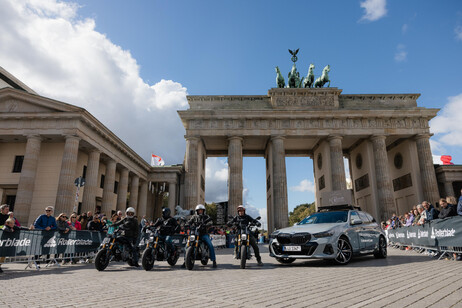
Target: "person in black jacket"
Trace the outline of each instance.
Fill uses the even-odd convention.
[[[156,222],[148,228],[152,229],[159,228],[159,236],[167,245],[168,252],[171,253],[174,251],[174,247],[172,243],[172,239],[171,237],[177,231],[178,225],[177,221],[171,216],[171,212],[170,208],[162,208],[162,217],[158,218]]]
[[[138,220],[135,217],[135,210],[132,206],[126,209],[126,217],[121,220],[113,224],[112,226],[115,227],[119,226],[119,229],[124,231],[125,234],[120,239],[128,244],[132,254],[135,265],[133,266],[139,267],[138,260],[138,255],[137,251],[135,247],[139,234]]]
[[[254,219],[250,216],[245,213],[245,210],[244,206],[240,205],[237,208],[238,215],[234,216],[232,220],[228,222],[228,226],[236,225],[238,229],[239,228],[244,228],[251,223],[254,224],[259,227],[261,226],[261,223]],[[259,248],[256,240],[252,233],[250,233],[250,245],[251,245],[253,249],[259,266],[263,265],[259,251]],[[236,244],[235,249],[235,258],[237,258],[237,254],[238,248]]]
[[[0,208],[0,226],[3,226],[5,223],[8,218],[9,220],[9,214],[8,216],[9,210],[9,205],[5,204],[2,204]]]
[[[446,200],[447,199],[441,198],[439,203],[441,207],[441,210],[439,214],[438,218],[442,219],[447,217],[456,216],[457,214],[455,209],[453,206],[449,206],[449,205]]]

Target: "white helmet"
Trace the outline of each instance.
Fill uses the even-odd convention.
[[[198,204],[195,209],[195,210],[197,214],[198,210],[202,210],[200,209],[204,210],[204,215],[206,210],[206,209],[204,205],[202,204]]]
[[[132,207],[130,207],[126,209],[126,213],[130,212],[134,214],[135,216],[135,212],[136,213],[134,208]]]

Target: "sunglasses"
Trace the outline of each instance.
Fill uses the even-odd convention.
[[[53,210],[46,210],[46,212],[51,212]]]

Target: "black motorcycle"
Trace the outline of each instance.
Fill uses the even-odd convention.
[[[134,260],[133,253],[137,253],[135,248],[131,249],[131,244],[124,236],[126,231],[118,229],[112,234],[108,235],[104,239],[100,246],[95,258],[95,268],[99,271],[103,271],[108,265],[111,261],[120,262],[120,261],[127,262],[131,266],[135,266],[136,264]]]
[[[174,249],[173,252],[168,252],[167,244],[164,240],[159,237],[159,231],[157,228],[150,236],[145,249],[142,255],[142,267],[147,271],[152,269],[155,261],[167,261],[170,266],[175,266],[179,258],[181,251],[181,247],[174,245]]]
[[[235,244],[237,248],[237,253],[236,258],[240,260],[240,268],[245,270],[247,260],[249,260],[252,258],[250,242],[250,235],[255,233],[252,229],[256,227],[256,224],[250,222],[245,225],[237,225],[238,229],[238,233],[237,235]],[[255,219],[260,221],[261,217],[260,216]]]
[[[209,255],[209,251],[208,247],[206,243],[200,239],[200,230],[212,219],[210,218],[202,223],[196,226],[192,226],[189,233],[188,238],[186,245],[185,260],[185,265],[188,270],[192,270],[194,266],[195,260],[200,260],[202,265],[207,265],[210,257]]]

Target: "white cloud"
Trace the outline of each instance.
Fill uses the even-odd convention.
[[[394,58],[396,62],[402,62],[406,60],[407,59],[407,55],[406,46],[402,44],[399,44],[396,49],[395,55]]]
[[[205,181],[206,185],[205,194],[205,199],[207,203],[228,201],[228,165],[226,159],[222,159],[215,157],[211,157],[206,159],[206,177]]]
[[[442,110],[438,116],[431,120],[430,124],[431,132],[433,132],[438,140],[437,142],[432,139],[431,146],[439,146],[441,150],[441,145],[462,146],[462,131],[458,124],[462,116],[462,93],[458,95],[448,98],[448,103],[444,106]],[[442,153],[444,152],[438,151],[437,152]]]
[[[187,108],[186,96],[187,90],[179,83],[169,80],[162,80],[153,85],[146,84],[140,76],[139,66],[129,51],[111,42],[109,38],[95,30],[95,19],[83,19],[78,16],[78,6],[73,3],[50,0],[4,0],[0,12],[0,65],[41,95],[59,100],[85,108],[147,161],[152,153],[162,156],[167,164],[183,163],[185,145],[184,138],[184,129],[175,110]]]
[[[401,31],[402,29],[402,34],[406,34],[408,29],[408,25],[407,24],[403,24],[402,28]]]
[[[454,30],[456,37],[457,40],[462,41],[462,26],[457,26]]]
[[[361,17],[361,21],[365,20],[370,21],[375,21],[385,16],[387,12],[386,5],[386,0],[365,0],[360,3],[360,7],[365,9],[365,14]]]
[[[291,192],[292,191],[305,192],[310,192],[314,193],[315,191],[315,186],[313,182],[307,179],[305,179],[301,181],[298,186],[294,186],[290,187]]]
[[[434,139],[434,137],[430,139],[430,143],[431,149],[433,154],[437,154],[440,155],[446,153],[446,149],[441,143]]]

